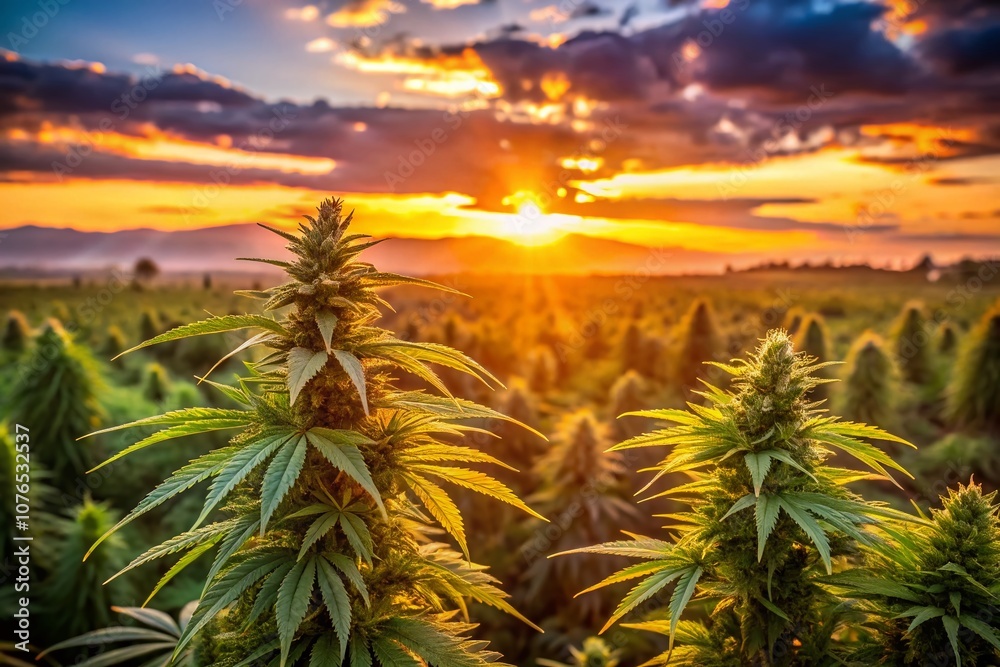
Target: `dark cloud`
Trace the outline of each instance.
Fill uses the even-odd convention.
[[[158,72],[152,71],[145,77],[103,73],[84,67],[0,59],[0,114],[16,113],[20,111],[36,113],[56,112],[73,113],[102,112],[120,115],[147,101],[168,102],[207,103],[226,108],[240,107],[254,103],[254,98],[239,90],[191,73]]]
[[[1000,20],[985,25],[980,23],[936,31],[920,43],[919,52],[923,58],[948,74],[959,75],[983,72],[1000,72]]]

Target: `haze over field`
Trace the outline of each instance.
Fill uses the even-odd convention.
[[[640,248],[671,248],[682,265],[707,270],[771,259],[911,262],[930,249],[941,261],[1000,252],[998,80],[1000,11],[990,2],[748,0],[654,1],[360,0],[332,3],[186,0],[169,4],[75,1],[40,19],[33,2],[5,3],[0,68],[0,230],[30,225],[107,232],[144,228],[175,231],[263,221],[290,226],[325,195],[344,196],[369,234],[414,239],[455,239],[436,249],[397,244],[396,253],[419,248],[456,270],[481,263],[479,237],[538,247],[572,234],[554,263],[614,272]],[[93,242],[58,256],[41,247],[39,257],[69,266],[90,260]],[[485,252],[505,262],[512,250],[499,242]],[[18,259],[0,246],[0,264]]]

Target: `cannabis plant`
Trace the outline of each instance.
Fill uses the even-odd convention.
[[[258,260],[281,267],[290,279],[279,286],[240,294],[262,300],[265,312],[284,311],[280,319],[254,314],[220,316],[175,328],[138,347],[224,331],[257,330],[233,353],[259,346],[267,351],[233,386],[209,382],[242,407],[237,409],[195,408],[179,410],[119,427],[154,426],[162,428],[111,458],[110,462],[166,440],[225,429],[237,432],[228,445],[192,460],[148,495],[110,534],[202,481],[210,482],[201,512],[191,530],[146,551],[119,574],[161,557],[185,552],[160,585],[211,549],[216,551],[201,600],[175,647],[175,658],[196,640],[201,663],[217,666],[274,662],[279,665],[431,665],[446,667],[487,664],[499,656],[467,636],[474,626],[462,619],[469,598],[519,616],[482,566],[470,562],[464,520],[441,482],[481,493],[534,513],[504,485],[469,464],[503,465],[490,454],[452,441],[479,429],[465,420],[506,418],[492,410],[451,396],[428,362],[491,381],[493,377],[469,357],[443,345],[402,341],[374,324],[386,302],[376,290],[402,284],[436,286],[424,281],[383,272],[356,257],[377,242],[348,232],[351,216],[343,216],[341,201],[326,199],[296,234],[264,227],[288,240],[291,260]],[[401,370],[425,380],[445,396],[395,389],[390,375]],[[442,529],[451,536],[461,553],[431,538]]]
[[[541,550],[528,545],[525,552],[545,551],[546,555],[592,543],[596,540],[611,539],[624,527],[637,522],[638,514],[633,506],[625,500],[628,494],[625,478],[624,454],[605,454],[609,446],[608,430],[589,410],[582,410],[562,418],[553,436],[551,449],[535,464],[535,475],[541,480],[540,487],[530,500],[555,522],[551,532],[544,526],[539,526],[536,536],[551,535],[555,539],[543,539],[549,548]],[[595,597],[585,600],[575,609],[554,601],[570,598],[593,574],[612,573],[616,564],[609,561],[595,563],[574,559],[552,560],[538,557],[527,571],[528,597],[550,605],[546,611],[561,614],[576,624],[596,622],[600,615],[608,612],[606,600]]]
[[[581,648],[570,647],[571,663],[565,663],[544,659],[538,659],[537,664],[544,667],[617,667],[620,663],[620,651],[613,649],[602,639],[598,637],[590,637],[585,640]]]
[[[57,321],[49,319],[20,368],[4,406],[11,422],[23,424],[31,430],[33,450],[38,460],[52,475],[52,484],[61,489],[73,489],[92,463],[85,444],[76,440],[99,426],[104,413],[97,398],[103,384],[96,361],[86,348],[75,342]]]
[[[522,470],[530,468],[545,443],[541,437],[518,426],[518,422],[536,429],[539,425],[539,417],[538,400],[524,381],[515,377],[510,381],[507,389],[500,398],[500,410],[517,422],[504,422],[497,426],[496,433],[501,439],[500,446],[504,452],[506,460],[515,467]]]
[[[149,340],[153,338],[157,335],[162,332],[163,328],[159,317],[154,311],[148,310],[144,310],[141,315],[139,325],[139,335],[141,340]]]
[[[714,314],[709,302],[700,299],[693,303],[680,323],[677,335],[678,345],[676,366],[678,383],[685,389],[692,390],[699,386],[698,381],[705,369],[704,363],[715,360],[723,345]]]
[[[886,477],[902,468],[867,439],[905,442],[879,429],[821,415],[805,395],[821,381],[815,374],[823,366],[795,350],[783,331],[772,331],[748,359],[717,365],[735,378],[730,392],[709,385],[702,395],[709,405],[689,404],[690,410],[654,410],[637,414],[678,424],[643,435],[610,448],[613,453],[648,447],[669,447],[647,488],[670,473],[687,472],[693,481],[652,495],[671,496],[690,505],[691,510],[668,515],[673,540],[636,536],[574,551],[642,559],[586,589],[592,591],[620,582],[640,580],[622,601],[601,632],[633,612],[655,612],[653,619],[627,626],[666,634],[671,650],[646,664],[711,665],[833,665],[838,618],[835,600],[820,583],[820,578],[832,572],[835,559],[855,553],[860,545],[877,545],[876,525],[906,517],[882,505],[865,502],[845,486],[868,474],[823,465],[833,451],[841,451],[863,463],[875,475]],[[707,622],[683,620],[684,612],[692,601],[709,613]]]
[[[821,362],[831,361],[831,356],[828,344],[828,336],[825,323],[820,315],[813,314],[806,317],[799,332],[795,337],[794,342],[795,348],[803,352]],[[826,400],[828,396],[827,385],[819,385],[810,392],[809,397],[815,401]],[[817,377],[825,378],[829,377],[828,369],[817,369],[816,373]]]
[[[170,392],[170,379],[166,369],[160,364],[154,362],[147,365],[143,371],[142,384],[142,394],[145,399],[156,403],[164,402]]]
[[[971,667],[999,664],[1000,655],[1000,509],[995,502],[996,492],[986,495],[978,485],[971,484],[949,492],[940,510],[932,510],[930,525],[921,530],[895,534],[897,548],[875,552],[868,568],[842,573],[833,579],[853,597],[866,600],[865,610],[874,618],[868,625],[877,629],[874,636],[853,658],[865,665],[951,665]]]
[[[52,536],[46,538],[45,559],[49,573],[41,589],[41,603],[50,622],[46,624],[50,629],[59,628],[60,632],[71,635],[105,626],[112,620],[109,610],[113,604],[124,601],[129,595],[130,589],[125,581],[117,581],[108,586],[103,584],[128,562],[127,546],[121,535],[113,535],[99,554],[84,560],[90,546],[115,525],[121,515],[107,504],[95,502],[87,497],[82,503],[68,510],[66,516],[56,520]]]
[[[923,305],[914,301],[906,305],[893,325],[890,336],[895,348],[895,356],[905,381],[918,385],[926,383],[932,375],[931,343],[927,329]]]
[[[143,667],[196,667],[194,652],[191,648],[183,650],[176,660],[171,660],[176,645],[190,621],[197,603],[193,602],[184,607],[176,620],[166,613],[153,609],[137,607],[112,607],[113,611],[140,624],[116,626],[100,629],[57,643],[37,656],[40,660],[50,653],[71,648],[106,649],[93,657],[73,664],[77,667],[110,667],[118,665],[130,665],[141,658]]]
[[[967,335],[958,358],[948,396],[948,407],[952,419],[961,426],[993,434],[1000,432],[1000,303],[985,314],[975,328]]]
[[[611,406],[611,412],[614,416],[641,410],[646,407],[646,388],[644,379],[634,370],[629,370],[618,378],[612,386],[609,397]],[[613,426],[613,434],[620,441],[639,434],[641,427],[640,420],[616,420]]]
[[[894,417],[897,371],[891,356],[886,352],[885,345],[881,338],[868,330],[854,342],[850,350],[845,365],[844,382],[841,388],[839,407],[840,412],[845,418],[886,428],[892,424]]]
[[[645,336],[637,321],[631,321],[622,336],[621,347],[624,371],[633,370],[643,370],[646,364],[645,354]]]
[[[937,336],[937,350],[940,355],[950,358],[957,349],[959,345],[960,332],[957,326],[950,322],[945,322],[939,328]]]
[[[16,355],[22,353],[26,348],[30,339],[31,333],[30,327],[24,315],[20,311],[12,310],[7,314],[7,320],[4,326],[2,338],[0,338],[0,347],[6,352]]]
[[[108,327],[105,338],[100,348],[100,352],[104,357],[109,358],[115,357],[121,353],[126,347],[125,337],[120,328],[116,325],[112,325]]]

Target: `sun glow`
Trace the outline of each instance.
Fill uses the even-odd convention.
[[[572,217],[546,213],[538,196],[530,192],[520,191],[503,199],[502,204],[513,207],[516,212],[507,219],[503,226],[503,235],[517,244],[527,246],[537,246],[544,245],[557,241],[567,233],[567,220]]]

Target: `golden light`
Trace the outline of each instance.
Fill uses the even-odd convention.
[[[502,229],[503,236],[520,245],[527,246],[539,246],[555,242],[566,234],[566,220],[571,217],[546,213],[539,197],[534,193],[526,191],[519,191],[502,199],[503,204],[514,208],[516,212],[505,220]]]

